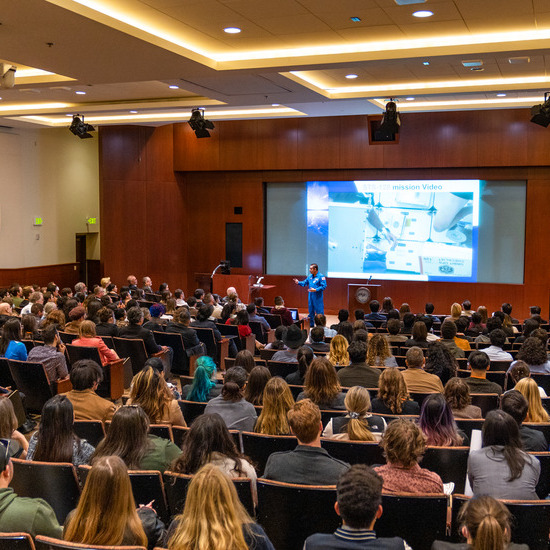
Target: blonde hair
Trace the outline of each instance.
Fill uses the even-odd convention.
[[[379,387],[378,396],[383,402],[392,412],[394,414],[401,414],[403,409],[403,403],[409,399],[409,394],[403,376],[397,367],[391,367],[383,370],[379,379]]]
[[[137,374],[134,379],[130,394],[130,400],[131,404],[139,405],[144,410],[152,424],[158,423],[162,422],[166,414],[173,399],[173,395],[162,376],[154,369],[150,366],[147,366]]]
[[[94,322],[87,320],[83,320],[79,327],[79,337],[92,338],[97,336],[96,331],[96,326]]]
[[[295,402],[289,387],[287,383],[280,377],[272,377],[267,383],[264,389],[263,396],[263,406],[262,411],[255,425],[254,432],[263,434],[274,435],[286,435],[290,434],[290,429],[287,416],[288,411],[293,407]]]
[[[252,521],[239,499],[233,483],[219,468],[211,464],[207,464],[196,473],[189,485],[183,514],[177,517],[177,527],[168,542],[168,550],[248,550],[248,546],[244,539],[243,528],[248,528]]]
[[[547,412],[543,407],[538,386],[535,380],[531,378],[522,378],[516,385],[514,389],[518,390],[525,398],[528,403],[528,409],[527,416],[525,420],[527,422],[549,422],[549,416]]]
[[[366,421],[366,415],[371,411],[371,404],[369,392],[366,388],[359,386],[354,386],[347,392],[344,403],[347,411],[352,415],[346,427],[347,434],[350,440],[363,441],[374,441],[375,439]]]
[[[344,336],[340,335],[336,335],[331,339],[330,349],[328,359],[332,365],[346,366],[350,364],[349,354],[347,350],[349,345],[348,341]]]
[[[454,319],[458,319],[461,315],[462,311],[462,307],[458,302],[457,304],[456,302],[452,304],[451,309],[451,317]]]
[[[147,547],[147,539],[138,515],[126,466],[120,457],[114,456],[107,456],[97,460],[89,473],[81,496],[74,514],[69,521],[64,531],[64,539],[73,542],[91,545],[109,545],[138,544]],[[128,539],[128,534],[132,534],[134,539],[131,543]]]
[[[378,333],[373,335],[368,344],[367,355],[366,359],[367,365],[373,366],[377,365],[384,366],[385,360],[392,356],[389,346],[388,341],[384,335]]]

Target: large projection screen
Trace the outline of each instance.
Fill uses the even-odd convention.
[[[266,274],[306,274],[309,263],[316,262],[328,277],[363,279],[513,283],[523,283],[523,271],[526,181],[444,180],[401,180],[397,181],[320,181],[266,184]]]

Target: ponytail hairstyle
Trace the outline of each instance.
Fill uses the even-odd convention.
[[[506,506],[497,500],[489,496],[482,496],[473,498],[462,506],[458,518],[463,533],[468,539],[469,544],[473,550],[504,550],[508,545],[510,541],[510,513]]]
[[[298,365],[298,370],[302,381],[306,380],[305,379],[306,373],[314,358],[315,358],[313,350],[308,346],[303,346],[299,348],[297,355]]]
[[[244,388],[247,382],[248,375],[245,369],[241,367],[232,367],[226,371],[223,387],[221,393],[223,400],[233,402],[237,402],[243,399],[243,394]]]
[[[212,379],[216,374],[216,365],[213,359],[208,356],[200,356],[196,362],[196,367],[193,381],[185,399],[197,402],[206,402],[209,398],[211,389],[217,385]]]
[[[371,404],[369,392],[366,388],[359,386],[354,386],[347,392],[344,403],[350,419],[346,426],[346,431],[350,440],[355,441],[374,441],[375,439],[370,429],[366,420],[366,416],[371,410]]]

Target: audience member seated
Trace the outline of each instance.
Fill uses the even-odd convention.
[[[436,393],[429,396],[424,400],[421,409],[419,421],[419,426],[426,439],[426,444],[432,446],[469,446],[469,441],[465,433],[458,429],[452,412],[444,397],[440,393]]]
[[[524,396],[528,403],[528,412],[525,421],[528,422],[536,422],[534,423],[542,422],[546,423],[550,421],[549,415],[543,406],[538,386],[534,379],[528,377],[520,380],[516,385],[514,389],[518,391]]]
[[[549,322],[541,318],[541,307],[539,306],[530,306],[530,312],[531,318],[537,318],[540,324],[546,324]]]
[[[432,546],[432,550],[485,550],[490,549],[501,550],[528,550],[528,545],[510,543],[511,533],[511,515],[506,505],[489,496],[479,496],[471,499],[463,504],[458,516],[459,532],[466,539],[466,543],[453,543],[441,541],[435,541]]]
[[[207,464],[196,473],[189,485],[183,513],[175,518],[170,528],[168,546],[168,550],[179,550],[186,548],[197,550],[210,550],[214,548],[227,549],[275,550],[269,539],[261,526],[253,522],[240,501],[235,488],[229,477],[213,464]]]
[[[340,324],[337,333],[339,335],[343,336],[349,344],[353,339],[354,332],[353,327],[353,326],[349,321],[345,321],[341,323]]]
[[[131,389],[128,404],[132,404],[139,405],[147,415],[151,423],[156,424],[168,424],[178,426],[187,426],[180,408],[165,380],[163,375],[151,366],[146,366],[134,377]]]
[[[531,373],[539,373],[550,374],[550,362],[547,356],[547,352],[538,338],[531,336],[524,341],[518,353],[516,358],[525,362],[528,366]]]
[[[370,314],[365,315],[365,319],[369,320],[384,321],[386,320],[386,315],[379,313],[380,307],[380,303],[376,300],[371,300],[369,304]]]
[[[389,423],[381,442],[387,462],[386,465],[378,466],[373,469],[383,478],[383,493],[425,493],[432,494],[443,493],[443,483],[439,475],[419,466],[419,461],[424,453],[426,445],[425,439],[417,424],[409,420],[397,419]]]
[[[400,333],[401,331],[401,323],[399,319],[389,319],[387,322],[387,327],[388,333],[385,337],[390,345],[404,345],[407,340],[408,342],[408,336]]]
[[[282,340],[287,329],[284,325],[279,325],[275,330],[275,340],[267,344],[264,349],[268,349],[281,350],[288,349],[284,344]]]
[[[257,310],[255,305],[256,304],[252,303],[247,305],[246,311],[248,312],[249,322],[258,322],[262,325],[264,332],[268,332],[270,330],[270,326],[263,316],[257,314]]]
[[[349,317],[349,311],[346,309],[340,309],[338,312],[337,316],[338,320],[338,323],[336,324],[331,325],[330,328],[336,331],[338,331],[341,323],[348,321]]]
[[[383,512],[381,496],[383,481],[373,470],[365,465],[356,464],[352,466],[342,474],[337,483],[337,501],[335,505],[335,511],[342,519],[342,526],[332,534],[314,534],[307,538],[304,545],[304,550],[349,550],[384,549],[403,550],[411,548],[400,538],[377,538],[374,528],[377,519],[381,517]]]
[[[9,458],[19,458],[23,459],[27,456],[28,442],[24,435],[17,430],[18,423],[11,400],[7,397],[0,397],[0,437],[5,443],[9,443],[8,448]],[[0,448],[0,454],[4,450]]]
[[[61,539],[63,530],[58,523],[54,510],[45,500],[38,498],[28,498],[18,497],[10,486],[14,474],[13,465],[10,459],[10,451],[6,446],[7,442],[0,440],[0,532],[23,532],[28,533],[33,537],[40,535]]]
[[[115,321],[114,310],[109,307],[103,307],[98,311],[97,315],[99,322],[96,326],[96,333],[98,336],[102,336],[119,337],[119,327],[117,326]]]
[[[0,338],[0,356],[9,359],[24,361],[27,361],[27,351],[25,345],[21,341],[21,324],[18,318],[15,317],[8,320],[3,326],[2,331],[2,335]]]
[[[482,318],[480,313],[476,311],[477,312],[473,312],[471,317],[470,322],[464,334],[469,338],[474,339],[481,334],[483,334],[487,327],[481,323]]]
[[[515,386],[521,379],[525,378],[529,378],[531,375],[529,367],[525,362],[520,360],[514,361],[507,374],[508,375],[509,385]],[[541,398],[548,397],[543,387],[538,386],[539,393]]]
[[[333,366],[346,366],[350,364],[350,359],[348,351],[349,343],[343,335],[337,335],[331,339],[330,348],[328,359]]]
[[[457,375],[458,366],[455,358],[446,346],[438,340],[429,344],[424,370],[429,373],[438,376],[444,385],[449,379]]]
[[[337,331],[333,329],[326,326],[326,316],[323,314],[316,314],[314,318],[314,325],[317,326],[322,327],[324,331],[324,336],[328,338],[331,338],[337,335]]]
[[[516,423],[519,429],[519,436],[521,440],[523,450],[530,452],[543,452],[548,450],[548,444],[543,433],[535,429],[527,427],[522,424],[526,419],[528,411],[528,403],[525,397],[517,390],[509,390],[502,396],[500,405],[502,410],[512,417]]]
[[[32,362],[37,362],[43,364],[50,382],[66,378],[68,373],[65,356],[65,346],[60,339],[55,326],[50,326],[42,331],[42,335],[44,346],[36,346],[32,348],[28,355],[28,360]]]
[[[482,320],[481,322],[482,326],[485,326],[485,330],[480,335],[476,337],[474,341],[476,345],[480,343],[490,343],[490,339],[488,334],[494,330],[498,329],[502,329],[502,321],[497,317],[486,318],[487,312],[487,308],[481,307],[477,309],[481,316],[482,314]]]
[[[471,404],[471,398],[468,384],[462,378],[456,377],[452,377],[446,384],[444,390],[444,395],[447,402],[448,403],[455,418],[466,419],[482,419],[482,412],[480,407]]]
[[[326,352],[330,351],[330,345],[324,342],[324,331],[322,327],[313,327],[310,332],[308,345],[311,347],[314,352]]]
[[[24,340],[30,340],[39,339],[38,326],[40,318],[33,314],[29,314],[21,317],[21,335]]]
[[[228,319],[225,324],[232,324],[237,325],[238,329],[239,337],[243,339],[253,334],[251,329],[249,325],[249,317],[248,313],[246,309],[242,309],[238,311],[234,320]],[[255,339],[255,345],[256,349],[262,349],[265,347],[264,344]]]
[[[298,367],[296,371],[290,374],[285,377],[287,384],[296,385],[304,385],[306,373],[308,368],[315,357],[313,350],[308,346],[306,345],[299,348],[297,353]]]
[[[422,348],[428,348],[427,333],[427,327],[425,323],[421,321],[416,321],[412,328],[412,338],[407,339],[403,346],[410,347],[414,346]]]
[[[412,329],[416,318],[414,314],[410,312],[403,314],[402,322],[403,326],[402,327],[402,333],[405,335],[412,335]]]
[[[372,412],[379,414],[412,415],[418,415],[420,411],[420,407],[416,401],[410,400],[409,394],[402,373],[396,368],[388,368],[383,370],[379,380],[379,388],[377,397],[372,400]]]
[[[79,334],[80,324],[85,320],[86,312],[85,308],[79,304],[78,306],[74,307],[69,311],[68,316],[70,320],[65,326],[65,332],[72,334]]]
[[[204,328],[209,328],[213,330],[216,342],[219,342],[223,339],[215,323],[208,319],[211,317],[213,310],[213,306],[202,305],[198,312],[197,311],[196,320],[191,323],[191,327]],[[231,338],[229,345],[229,357],[235,357],[237,353],[237,348],[235,344]]]
[[[253,431],[257,418],[256,410],[253,405],[244,399],[244,392],[247,382],[247,372],[241,367],[232,367],[226,371],[223,388],[220,395],[210,400],[205,409],[205,414],[211,414],[218,413],[224,420],[228,428],[245,431]]]
[[[444,390],[441,380],[438,376],[429,373],[424,370],[425,362],[425,358],[421,348],[414,346],[409,349],[406,354],[406,363],[407,369],[402,372],[402,374],[409,392],[429,393],[434,392],[443,392]]]
[[[522,343],[536,330],[541,326],[535,319],[526,319],[523,326],[523,332],[514,340],[514,344]]]
[[[454,322],[457,329],[457,334],[455,338],[455,342],[457,346],[466,351],[471,349],[470,342],[470,338],[466,334],[470,321],[470,317],[462,316]]]
[[[254,432],[269,435],[290,435],[290,429],[287,416],[288,412],[294,405],[294,399],[287,383],[279,377],[272,377],[268,381],[265,387],[263,395],[263,407],[254,428]]]
[[[495,329],[489,333],[489,336],[491,345],[483,350],[489,357],[491,361],[512,361],[512,356],[507,352],[503,350],[506,340],[506,333],[501,329]]]
[[[340,475],[350,466],[346,463],[331,457],[327,451],[321,447],[321,436],[322,426],[320,409],[309,398],[296,403],[288,413],[288,420],[291,431],[298,439],[298,445],[293,451],[277,452],[269,456],[264,473],[264,478],[283,482],[310,485],[335,485]]]
[[[64,331],[66,323],[65,315],[62,310],[58,309],[59,310],[54,310],[47,314],[46,318],[42,322],[39,327],[43,330],[50,326],[55,326],[58,331]]]
[[[216,377],[217,371],[215,362],[210,356],[201,356],[197,359],[193,382],[182,387],[182,398],[188,400],[198,402],[205,402],[220,395],[222,386],[216,382]]]
[[[381,334],[374,334],[370,340],[368,346],[366,362],[370,366],[377,366],[396,367],[397,363],[391,352],[387,339]]]
[[[451,315],[445,318],[445,321],[449,320],[454,322],[455,321],[462,315],[462,305],[456,302],[452,304],[451,309]]]
[[[169,440],[148,433],[150,424],[149,418],[140,406],[134,405],[128,405],[119,408],[114,415],[106,436],[98,445],[91,459],[92,466],[102,457],[119,456],[130,470],[156,470],[164,472],[177,457],[181,454],[181,450]]]
[[[518,332],[516,328],[512,324],[509,317],[508,317],[501,311],[493,311],[493,317],[498,317],[501,322],[501,328],[505,333],[507,337],[514,338]]]
[[[78,438],[74,432],[74,413],[71,401],[62,395],[56,395],[47,401],[43,407],[38,432],[34,433],[29,442],[26,460],[30,461],[34,460],[46,462],[61,462],[72,463],[76,466],[87,464],[95,449],[86,440]]]
[[[498,395],[502,394],[502,388],[499,384],[487,380],[486,375],[490,365],[489,357],[482,351],[474,351],[469,355],[468,362],[472,374],[464,380],[468,385],[471,393],[497,393]]]
[[[454,358],[464,358],[465,356],[464,350],[459,347],[456,342],[456,338],[457,330],[456,325],[454,322],[447,319],[441,326],[441,337],[440,341],[446,346]]]
[[[64,540],[89,545],[140,545],[152,550],[154,546],[164,545],[166,538],[166,529],[150,505],[142,502],[137,510],[126,465],[118,456],[106,456],[95,461],[94,465],[88,474],[77,508],[70,513],[65,521]]]
[[[96,326],[92,321],[86,320],[80,324],[79,331],[79,338],[72,341],[72,346],[93,347],[97,348],[103,365],[120,359],[117,353],[106,345],[102,338],[96,336]]]
[[[537,458],[524,452],[517,423],[511,416],[502,410],[493,410],[488,413],[482,429],[483,449],[470,452],[468,460],[468,477],[474,496],[487,495],[500,499],[537,500],[538,496],[535,490],[540,474],[541,467]]]
[[[365,342],[355,341],[350,343],[348,348],[348,352],[351,363],[338,371],[338,379],[342,386],[347,387],[357,386],[358,385],[367,388],[377,388],[380,375],[380,369],[368,366],[366,362],[367,354],[367,345]]]
[[[304,343],[307,336],[306,331],[301,330],[298,325],[294,324],[288,327],[282,338],[283,342],[287,349],[278,351],[271,357],[273,361],[296,363],[297,361],[297,354],[298,350]]]
[[[317,357],[312,362],[306,373],[304,391],[298,395],[297,400],[309,399],[321,409],[328,409],[345,410],[344,402],[345,394],[341,391],[341,387],[334,366],[325,357]]]
[[[152,355],[161,351],[169,349],[165,346],[159,346],[155,341],[152,331],[146,329],[142,326],[144,318],[143,313],[139,307],[131,307],[127,312],[128,326],[124,327],[120,327],[120,337],[131,339],[140,339],[144,341],[145,348],[148,355]]]
[[[111,419],[116,409],[115,405],[110,401],[97,395],[95,391],[103,379],[103,371],[97,363],[91,360],[80,360],[73,364],[69,377],[73,389],[65,394],[73,406],[75,420],[96,420],[104,422]]]
[[[249,375],[253,368],[255,368],[256,364],[254,359],[254,355],[249,351],[245,349],[238,352],[236,356],[234,365],[233,366],[237,367],[241,367],[245,369]]]
[[[282,296],[276,296],[274,300],[275,306],[271,310],[271,314],[280,315],[282,322],[284,326],[290,326],[294,324],[294,320],[293,320],[291,311],[287,309],[284,305],[284,301]]]
[[[271,376],[269,369],[263,366],[255,366],[250,372],[244,394],[244,398],[249,402],[256,406],[262,406],[263,402],[263,395],[264,389]]]
[[[257,477],[255,469],[250,462],[238,449],[222,418],[218,413],[202,415],[196,418],[183,442],[181,455],[175,460],[170,469],[175,472],[185,474],[195,474],[206,464],[212,464],[217,467],[227,475],[233,478],[250,478],[252,482],[252,490],[255,504],[257,501],[256,481]]]
[[[434,304],[429,302],[427,303],[426,303],[424,308],[425,316],[430,318],[432,321],[433,325],[440,325],[441,323],[440,319],[436,315],[432,315],[435,309]]]
[[[331,418],[327,424],[323,432],[323,437],[334,439],[357,441],[380,441],[383,433],[386,427],[386,421],[381,417],[376,417],[371,415],[371,404],[369,392],[366,388],[359,386],[353,386],[346,394],[344,402],[347,413],[346,416],[340,416]]]

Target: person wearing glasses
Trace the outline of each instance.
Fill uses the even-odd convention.
[[[58,522],[54,511],[45,500],[37,498],[26,498],[17,496],[9,486],[14,474],[13,466],[10,459],[10,441],[1,439],[0,444],[0,532],[23,532],[28,533],[33,537],[40,535],[61,539],[62,535],[62,528]]]

